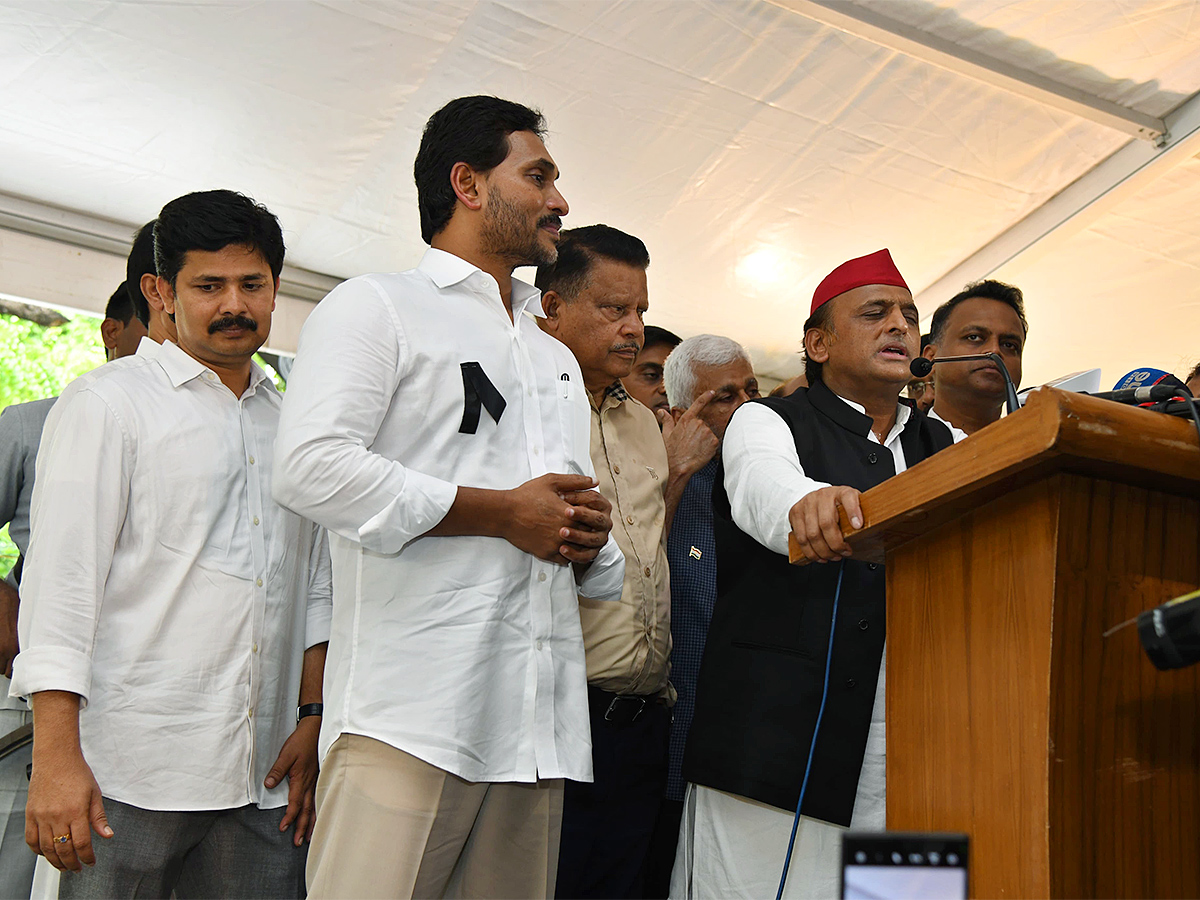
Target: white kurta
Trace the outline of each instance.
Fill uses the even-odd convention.
[[[670,891],[672,900],[696,898],[774,898],[786,856],[794,815],[758,801],[689,783]],[[791,506],[808,493],[830,485],[807,476],[799,459],[794,438],[784,419],[764,405],[746,403],[731,418],[722,447],[726,486],[735,525],[770,549],[786,555]],[[838,897],[842,827],[804,816],[798,828],[784,894],[789,900]],[[885,647],[850,829],[872,831],[884,830],[886,821]],[[897,475],[908,467],[899,437],[913,410],[898,403],[896,422],[882,445],[892,453]],[[861,414],[866,411],[861,405],[839,398]],[[956,442],[966,435],[951,429]],[[880,443],[872,432],[868,439]]]

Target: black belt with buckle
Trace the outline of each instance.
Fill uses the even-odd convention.
[[[630,694],[615,694],[589,685],[588,689],[590,702],[594,708],[603,709],[602,719],[610,726],[619,727],[631,725],[645,712],[648,706],[655,704],[666,706],[666,702],[662,697]]]

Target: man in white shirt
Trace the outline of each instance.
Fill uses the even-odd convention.
[[[514,267],[553,261],[566,202],[554,185],[559,172],[543,144],[541,113],[493,96],[455,99],[428,120],[414,168],[423,236],[431,245],[416,270],[350,279],[317,305],[303,329],[276,445],[278,501],[326,526],[331,534],[334,598],[316,828],[307,876],[311,896],[548,896],[554,890],[564,779],[592,779],[583,646],[577,597],[619,598],[625,563],[610,535],[609,505],[596,491],[589,454],[589,411],[579,366],[566,348],[538,329],[539,291],[511,277]]]
[[[1000,355],[1015,387],[1020,387],[1022,355],[1028,329],[1021,289],[992,279],[969,285],[935,311],[930,324],[930,341],[921,354],[928,358],[996,353]],[[1000,419],[1006,403],[1006,384],[995,364],[989,361],[936,364],[929,376],[934,389],[931,417],[971,434]]]
[[[43,433],[32,506],[32,539],[21,587],[21,652],[15,661],[11,693],[31,697],[34,715],[33,765],[26,819],[26,842],[63,874],[59,897],[208,896],[270,897],[303,896],[304,838],[312,826],[321,676],[330,618],[328,554],[322,530],[271,502],[271,448],[282,399],[251,357],[267,337],[284,251],[279,223],[269,211],[233,191],[213,191],[177,198],[162,209],[155,232],[159,290],[176,319],[179,342],[105,366],[72,383],[50,413]],[[93,849],[91,830],[108,840]]]
[[[919,347],[918,315],[912,296],[886,249],[840,265],[818,285],[805,329],[806,387],[788,396],[746,402],[731,416],[722,447],[724,474],[714,485],[714,523],[720,582],[696,689],[696,709],[684,756],[683,775],[689,784],[671,888],[671,897],[764,897],[776,893],[798,805],[801,814],[785,897],[836,897],[841,832],[846,826],[877,831],[884,828],[884,637],[886,616],[883,566],[855,561],[839,527],[838,511],[844,509],[853,527],[861,526],[859,494],[962,437],[898,400]],[[810,565],[788,565],[788,533],[794,533]]]
[[[30,854],[24,840],[25,804],[28,786],[27,767],[31,760],[31,748],[27,741],[31,714],[25,701],[9,697],[9,677],[17,651],[18,585],[28,547],[30,504],[33,490],[35,462],[45,420],[57,396],[9,406],[0,413],[0,528],[7,523],[10,537],[19,554],[13,568],[0,583],[0,747],[25,741],[10,752],[0,753],[0,882],[9,888],[12,896],[26,896],[33,877],[35,857]],[[109,299],[100,330],[106,359],[123,357],[136,351],[148,331],[148,310],[145,301],[129,292],[127,281]]]

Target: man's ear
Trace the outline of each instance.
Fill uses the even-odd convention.
[[[175,315],[175,295],[171,284],[164,278],[159,275],[156,279],[156,292],[159,298],[163,308],[168,315]]]
[[[108,351],[115,350],[121,335],[124,331],[125,325],[118,320],[108,317],[103,320],[101,324],[100,329],[103,344]]]
[[[451,186],[455,193],[457,200],[473,211],[481,209],[486,193],[486,184],[479,174],[468,164],[464,162],[457,162],[452,168],[450,175]]]
[[[163,312],[164,308],[163,301],[157,289],[157,276],[149,273],[146,273],[141,276],[140,283],[140,288],[142,293],[150,307],[159,312]]]
[[[546,317],[542,320],[544,328],[549,334],[557,334],[562,322],[560,313],[565,302],[561,295],[553,290],[548,290],[542,294],[542,306]]]
[[[829,336],[825,330],[820,328],[811,328],[805,333],[804,342],[805,357],[817,363],[823,364],[828,361],[829,356],[828,347],[830,342]]]
[[[936,356],[936,347],[930,342],[921,352],[921,356],[932,361]]]

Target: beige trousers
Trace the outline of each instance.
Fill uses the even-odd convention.
[[[383,742],[356,734],[342,734],[331,747],[319,777],[316,793],[317,817],[307,864],[309,898],[553,898],[557,867],[564,781],[560,779],[530,783],[470,783]]]

